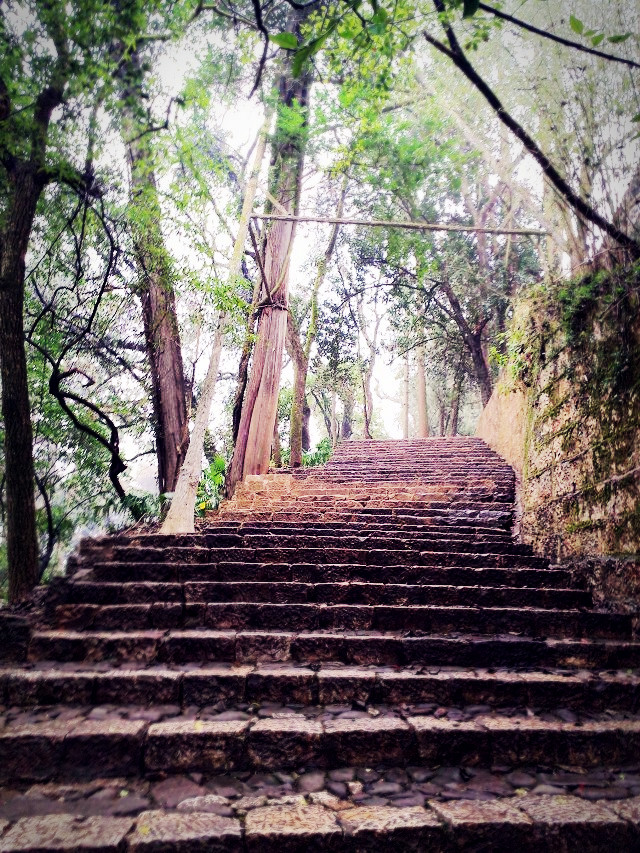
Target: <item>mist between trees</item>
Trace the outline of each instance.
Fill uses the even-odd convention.
[[[77,531],[138,523],[160,523],[174,497],[164,530],[193,530],[194,514],[216,506],[224,487],[228,495],[246,474],[322,461],[339,439],[385,436],[391,428],[408,437],[472,432],[480,409],[490,398],[508,341],[514,301],[531,287],[549,291],[598,267],[631,266],[638,261],[639,144],[638,13],[623,2],[537,2],[491,5],[468,0],[393,2],[260,0],[232,3],[81,0],[49,3],[12,2],[0,7],[0,358],[2,387],[1,580],[12,604],[27,599],[34,585],[58,568]],[[152,465],[155,483],[135,487],[142,468]]]

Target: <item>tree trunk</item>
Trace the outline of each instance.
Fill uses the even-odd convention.
[[[301,344],[299,331],[289,312],[287,324],[287,349],[294,366],[294,376],[290,423],[290,467],[300,467],[302,463],[305,393],[310,353],[317,331],[318,296],[337,241],[339,225],[335,223],[331,230],[329,242],[322,257],[318,261],[311,298],[311,317],[304,345]],[[335,214],[336,219],[342,218],[348,182],[348,173],[344,174],[341,192]]]
[[[282,454],[279,430],[278,418],[276,417],[273,436],[272,449],[272,456],[275,468],[282,468]]]
[[[141,299],[144,332],[151,379],[159,489],[160,493],[173,492],[189,442],[185,384],[182,355],[176,308],[171,259],[166,249],[160,225],[161,213],[150,147],[139,125],[130,118],[126,123],[127,147],[131,178],[132,224],[139,276],[136,291]],[[142,212],[143,220],[135,220]]]
[[[403,378],[403,407],[402,411],[403,421],[403,437],[406,441],[409,437],[409,392],[410,388],[409,365],[409,360],[408,356],[405,356]]]
[[[462,390],[462,384],[464,376],[463,367],[463,362],[461,361],[456,372],[453,395],[451,417],[450,435],[454,436],[458,435],[459,413]]]
[[[311,409],[307,400],[306,395],[303,402],[303,416],[302,439],[302,447],[303,451],[309,451],[311,446],[310,431],[310,427]]]
[[[227,480],[228,494],[232,494],[237,483],[249,474],[263,473],[268,470],[273,432],[276,415],[287,319],[289,265],[295,232],[295,222],[278,220],[272,223],[267,239],[264,265],[266,298],[262,303],[251,372],[243,403],[237,438]],[[279,100],[280,112],[277,119],[271,166],[271,194],[283,209],[295,216],[298,210],[307,127],[306,112],[308,106],[311,73],[308,69],[296,78],[292,71],[293,56],[289,53],[284,57],[279,83]],[[291,9],[287,30],[299,34],[300,24],[309,13],[309,9],[299,10]],[[293,108],[301,111],[299,128],[291,130],[290,112]]]
[[[29,166],[20,164],[10,176],[10,194],[4,220],[5,226],[0,236],[0,376],[2,384],[2,409],[5,433],[4,440],[6,508],[6,531],[8,570],[9,602],[13,604],[26,599],[38,580],[38,548],[35,511],[33,445],[24,336],[23,311],[25,288],[25,257],[35,215],[36,207],[43,185]]]
[[[332,446],[335,448],[337,444],[339,434],[337,416],[337,394],[335,390],[332,390],[331,397],[330,423],[331,427],[330,431]]]
[[[449,315],[457,324],[466,347],[471,357],[477,382],[480,390],[483,407],[488,403],[492,392],[492,381],[489,366],[485,354],[482,341],[484,329],[488,321],[488,317],[481,321],[473,328],[469,325],[464,316],[460,302],[449,284],[445,281],[441,286],[448,299],[451,309]]]
[[[417,350],[416,357],[416,385],[417,407],[417,438],[425,438],[429,436],[428,410],[427,405],[425,368],[425,354],[424,347],[420,346]]]
[[[202,460],[205,435],[218,376],[218,372],[225,331],[229,321],[225,313],[221,312],[219,317],[207,373],[200,397],[189,445],[176,487],[169,511],[160,531],[165,534],[194,532],[194,508],[198,485],[202,472]],[[234,247],[229,267],[229,284],[233,286],[240,273],[243,253],[248,230],[250,214],[253,208],[259,174],[266,147],[266,139],[270,122],[270,114],[268,114],[259,133],[251,174],[245,190],[245,194]]]
[[[352,422],[353,420],[354,400],[353,390],[343,396],[343,413],[341,433],[342,440],[346,440],[350,439],[353,433],[353,427]]]

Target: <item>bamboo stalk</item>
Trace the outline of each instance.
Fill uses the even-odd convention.
[[[300,222],[312,222],[324,224],[365,226],[374,227],[400,228],[412,230],[435,231],[448,231],[466,233],[481,233],[530,236],[548,236],[548,231],[536,229],[504,229],[500,228],[457,225],[420,222],[388,220],[372,220],[323,217],[308,215],[293,216],[280,214],[265,214],[253,213],[250,218],[262,220],[274,220]]]

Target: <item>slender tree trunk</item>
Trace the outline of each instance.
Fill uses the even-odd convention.
[[[202,461],[205,435],[218,376],[219,365],[225,332],[230,319],[222,311],[219,317],[207,373],[200,397],[188,450],[179,476],[171,506],[161,529],[162,534],[185,533],[194,531],[194,508],[198,485],[202,472]],[[252,211],[256,192],[259,174],[266,148],[266,140],[271,116],[267,115],[260,131],[256,147],[251,175],[247,183],[237,234],[229,267],[229,283],[233,285],[240,274],[245,242],[247,237],[250,215]]]
[[[302,437],[304,416],[303,412],[309,359],[300,342],[299,332],[292,314],[287,312],[287,332],[286,336],[287,350],[292,360],[293,368],[293,386],[290,419],[290,468],[300,467],[302,463]]]
[[[336,444],[337,446],[339,432],[338,428],[337,413],[337,394],[335,390],[332,390],[331,397],[330,422],[331,430],[330,429],[332,445],[335,449]]]
[[[130,169],[130,197],[129,220],[133,238],[139,278],[135,290],[141,301],[144,333],[152,387],[153,424],[155,433],[159,492],[164,493],[174,490],[189,441],[186,389],[173,283],[173,265],[161,230],[162,212],[157,188],[152,140],[145,114],[144,72],[138,51],[134,49],[120,68],[119,75],[122,81],[122,133]],[[124,56],[124,45],[118,49]]]
[[[4,438],[6,510],[6,531],[8,566],[9,601],[14,604],[26,599],[38,580],[38,548],[35,511],[33,445],[23,322],[23,310],[25,290],[25,258],[38,200],[43,186],[30,166],[21,163],[10,176],[10,191],[5,218],[5,226],[0,236],[0,376],[2,384],[2,410],[5,434]]]
[[[416,352],[416,385],[417,407],[417,438],[425,438],[429,436],[428,410],[427,405],[425,368],[425,352],[424,347],[420,346]]]
[[[303,416],[302,439],[302,447],[303,451],[309,451],[311,446],[310,431],[310,426],[311,410],[306,395],[303,402]]]
[[[354,398],[352,388],[343,398],[343,413],[341,433],[342,440],[346,440],[350,439],[353,433],[353,422]]]
[[[294,376],[290,423],[290,437],[291,467],[299,467],[302,463],[304,412],[306,382],[311,349],[317,333],[318,298],[336,243],[340,225],[334,224],[331,230],[330,239],[323,255],[318,261],[311,298],[311,317],[304,345],[300,344],[300,336],[294,320],[289,312],[287,328],[287,349],[294,365]],[[342,217],[348,182],[348,173],[345,173],[335,215],[337,219]]]
[[[451,417],[450,434],[455,437],[458,434],[459,414],[462,390],[463,375],[463,362],[461,361],[456,372],[453,395]]]
[[[279,430],[278,418],[276,417],[273,436],[272,449],[272,457],[276,468],[282,468],[282,454]]]
[[[457,324],[466,347],[471,357],[477,382],[479,387],[483,406],[487,404],[491,396],[492,390],[492,382],[490,370],[483,347],[483,334],[488,318],[485,319],[472,328],[465,319],[460,303],[453,290],[447,282],[442,282],[442,289],[446,295],[451,307],[450,315]]]
[[[406,441],[409,437],[409,410],[410,388],[409,359],[407,354],[404,360],[403,385],[403,406],[402,410],[403,422],[403,437]]]
[[[274,424],[276,416],[287,320],[289,266],[295,231],[295,223],[279,220],[272,223],[267,239],[264,268],[267,294],[262,303],[252,367],[243,403],[237,438],[227,480],[228,493],[232,494],[236,484],[250,474],[263,473],[268,470]],[[292,54],[283,57],[283,67],[279,82],[279,99],[280,113],[277,120],[272,162],[271,194],[282,208],[294,215],[298,212],[307,125],[306,121],[311,77],[310,70],[294,77]],[[291,9],[288,25],[289,31],[299,33],[300,22],[309,14],[309,9],[299,10]],[[289,112],[293,109],[301,110],[301,126],[292,132]]]
[[[128,138],[127,147],[131,178],[132,221],[139,276],[137,292],[141,300],[144,331],[151,378],[159,489],[160,493],[172,492],[175,488],[180,468],[185,456],[189,439],[184,372],[175,298],[171,260],[165,246],[160,224],[161,212],[150,148],[146,137],[139,137],[141,129],[134,121],[128,121],[125,126]]]

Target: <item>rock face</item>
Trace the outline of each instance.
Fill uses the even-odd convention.
[[[477,435],[510,462],[522,477],[522,539],[557,561],[606,555],[625,559],[618,572],[629,580],[613,589],[604,585],[605,594],[619,595],[621,601],[631,596],[639,603],[640,573],[640,312],[637,273],[635,280],[619,282],[613,276],[603,281],[595,277],[572,283],[563,293],[541,292],[518,305],[514,321],[509,362],[478,422]]]
[[[479,439],[456,438],[401,442],[347,442],[324,468],[249,478],[233,499],[191,536],[119,535],[83,544],[66,581],[51,594],[40,622],[20,623],[20,654],[13,643],[0,677],[0,851],[71,850],[337,850],[574,849],[599,850],[613,838],[621,851],[640,846],[640,719],[638,712],[640,646],[634,639],[631,614],[596,610],[589,593],[513,537],[514,471]]]

